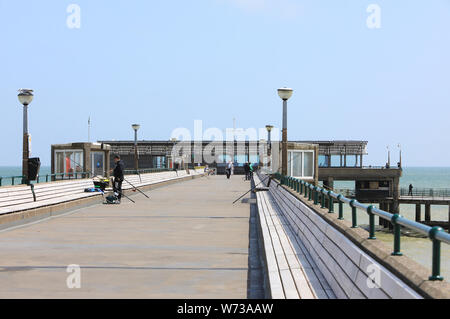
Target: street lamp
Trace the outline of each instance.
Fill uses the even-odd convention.
[[[273,128],[273,126],[271,125],[266,125],[266,127],[268,134],[268,147],[267,151],[268,161],[268,167],[270,170],[271,164],[271,131]]]
[[[287,103],[288,99],[292,96],[293,92],[293,89],[289,88],[280,88],[279,90],[278,88],[278,93],[279,97],[283,100],[283,115],[282,138],[282,173],[283,175],[287,175],[287,166],[288,162],[287,153]]]
[[[139,124],[132,124],[132,127],[135,133],[134,138],[134,144],[135,162],[135,167],[136,173],[138,170],[138,158],[137,141],[137,131],[139,130],[140,126]]]
[[[388,156],[388,161],[386,167],[386,168],[390,168],[390,148],[391,147],[387,146]]]
[[[23,145],[22,168],[22,177],[23,175],[22,182],[24,184],[29,184],[28,175],[28,170],[29,148],[29,144],[28,121],[28,106],[32,101],[34,96],[33,94],[33,90],[29,89],[20,89],[18,96],[19,101],[23,106]]]

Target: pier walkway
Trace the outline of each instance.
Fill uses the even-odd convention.
[[[252,183],[260,185],[255,193],[249,193],[233,205],[233,201],[250,189],[250,183],[238,174],[227,180],[224,176],[204,176],[198,173],[190,176],[173,177],[169,180],[157,175],[143,177],[139,182],[150,199],[137,192],[127,192],[136,203],[123,198],[121,205],[102,205],[101,196],[89,198],[89,205],[76,199],[72,206],[52,206],[48,215],[31,216],[17,203],[18,213],[4,214],[5,219],[0,232],[0,250],[3,257],[0,262],[0,298],[177,298],[181,299],[204,298],[272,298],[276,299],[369,298],[448,298],[450,294],[449,282],[430,279],[430,270],[399,254],[393,256],[392,249],[369,235],[367,231],[357,226],[356,219],[351,223],[341,219],[331,207],[327,207],[323,195],[319,206],[317,187],[300,189],[298,181],[278,176],[269,183],[268,175],[256,174]],[[438,254],[433,259],[432,274],[438,279],[439,271]],[[436,229],[435,238],[448,242],[447,235]],[[77,191],[72,196],[80,196]]]
[[[250,204],[244,201],[232,205],[233,200],[249,189],[249,182],[244,182],[241,176],[233,176],[230,181],[221,176],[212,176],[177,183],[146,192],[150,200],[137,193],[131,197],[137,204],[123,199],[122,205],[104,205],[100,204],[70,212],[66,214],[0,232],[0,245],[3,257],[0,264],[0,298],[247,298],[248,294],[249,232]],[[68,289],[66,282],[68,277],[67,266],[73,264],[81,266],[81,289]]]

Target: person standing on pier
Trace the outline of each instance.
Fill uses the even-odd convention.
[[[411,184],[410,183],[409,188],[408,196],[413,196],[413,185]]]
[[[249,180],[251,180],[253,178],[253,174],[255,169],[254,164],[253,164],[249,162]]]
[[[117,155],[115,156],[114,157],[114,161],[116,165],[114,169],[113,170],[114,181],[113,182],[113,191],[118,194],[119,195],[117,195],[119,203],[121,201],[122,193],[122,185],[124,178],[124,165],[120,158],[121,157]]]
[[[250,166],[248,162],[247,161],[244,165],[245,179],[246,180],[250,180],[250,175],[249,177],[250,171]]]
[[[227,165],[226,170],[227,179],[230,179],[231,173],[232,173],[233,165],[232,161],[230,160]]]

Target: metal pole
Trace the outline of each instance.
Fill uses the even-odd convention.
[[[22,172],[22,184],[27,184],[29,183],[28,178],[28,167],[29,149],[29,145],[28,124],[28,105],[24,103],[23,114],[23,151]]]
[[[271,130],[269,130],[268,133],[268,167],[270,170],[271,166]]]
[[[135,130],[134,145],[135,161],[135,169],[137,173],[138,171],[138,159],[137,142],[137,130]]]
[[[287,175],[288,171],[287,167],[288,163],[287,152],[287,101],[285,98],[283,101],[283,117],[282,138],[282,173],[283,175]]]

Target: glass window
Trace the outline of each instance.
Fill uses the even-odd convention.
[[[311,178],[314,174],[314,151],[288,151],[288,175],[296,177],[307,177]]]
[[[293,171],[292,176],[303,176],[302,172],[303,170],[303,166],[302,153],[300,152],[293,152],[292,155],[293,155],[292,170]]]
[[[64,152],[57,152],[56,155],[56,169],[55,173],[63,173],[64,171]]]
[[[314,161],[313,157],[314,153],[312,152],[304,152],[304,172],[303,176],[308,177],[313,177],[314,167]]]
[[[328,157],[324,155],[319,155],[319,167],[327,167],[328,165]]]
[[[55,173],[60,174],[64,173],[66,176],[59,176],[59,178],[72,177],[75,172],[83,172],[83,151],[67,150],[63,150],[61,151],[55,151]]]

